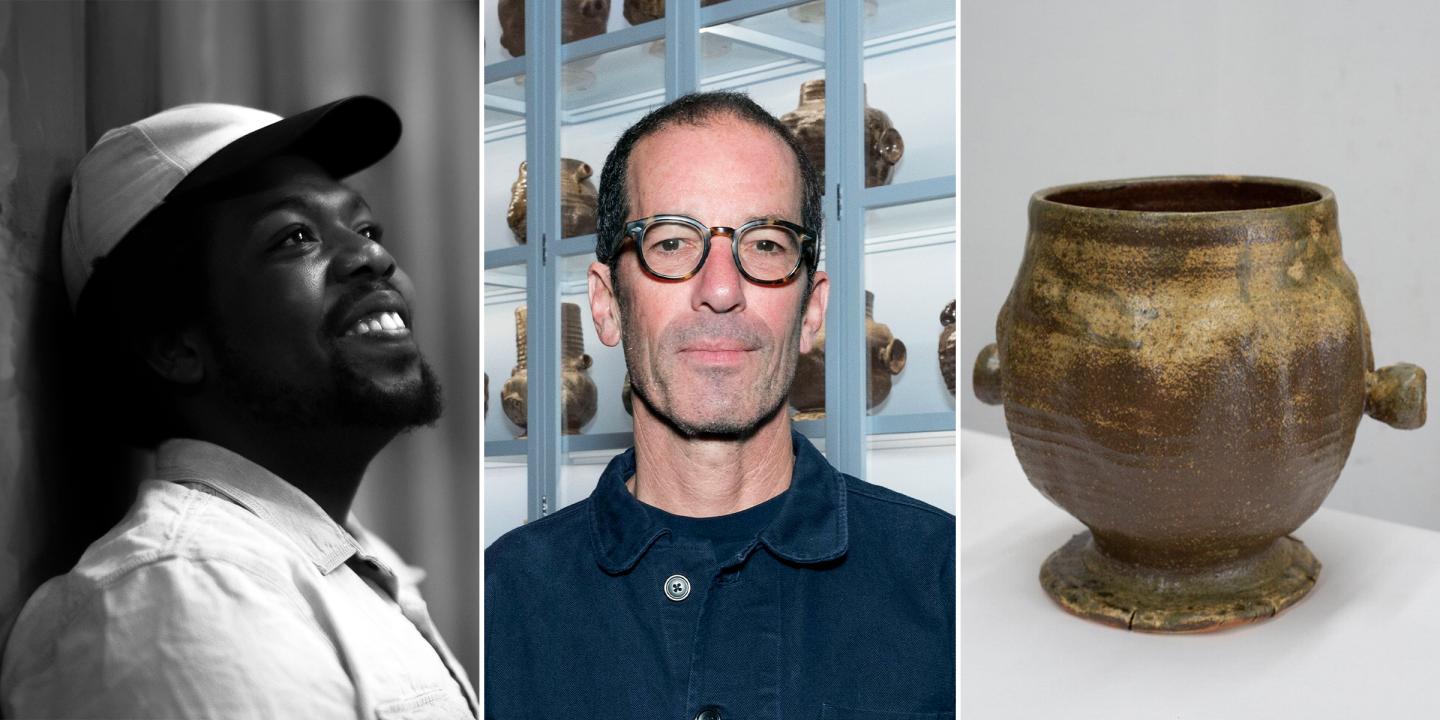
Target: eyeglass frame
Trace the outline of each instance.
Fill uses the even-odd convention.
[[[738,227],[718,226],[707,226],[695,218],[676,214],[660,214],[630,221],[624,224],[621,241],[614,250],[617,256],[626,243],[634,241],[637,258],[646,273],[664,280],[682,282],[695,276],[705,266],[713,236],[720,235],[731,240],[732,258],[738,271],[749,282],[764,286],[780,286],[789,283],[807,263],[812,274],[818,265],[818,239],[813,231],[803,226],[780,218],[768,217],[754,219]],[[796,234],[800,241],[800,252],[795,265],[785,276],[776,280],[760,280],[749,274],[745,269],[739,257],[739,243],[734,240],[751,229],[767,225],[781,227]],[[649,227],[657,222],[680,222],[699,230],[704,239],[701,256],[694,269],[684,275],[674,276],[657,272],[650,267],[640,246],[640,239]]]

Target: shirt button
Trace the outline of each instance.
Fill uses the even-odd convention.
[[[722,716],[720,710],[717,708],[712,706],[708,706],[701,709],[700,710],[695,717],[695,720],[722,720]]]
[[[666,578],[664,585],[664,591],[667,597],[671,600],[677,602],[685,600],[690,593],[691,587],[690,582],[684,575],[676,574]],[[707,716],[705,720],[718,720],[719,716],[717,711],[713,718]],[[713,711],[713,707],[708,709]]]

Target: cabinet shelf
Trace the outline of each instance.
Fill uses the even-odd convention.
[[[700,29],[702,52],[700,87],[705,90],[731,89],[822,70],[824,46],[823,24],[798,21],[784,10],[785,2],[742,3],[735,1],[701,9],[701,22],[710,22],[707,17],[724,19]],[[664,48],[656,45],[663,37],[663,21],[654,21],[562,45],[561,59],[571,87],[562,92],[559,116],[562,125],[580,124],[660,105],[664,98]],[[907,3],[903,10],[879,11],[865,22],[864,58],[873,58],[955,39],[953,4],[928,1]],[[485,66],[485,139],[487,143],[521,135],[525,129],[524,58],[513,58]]]

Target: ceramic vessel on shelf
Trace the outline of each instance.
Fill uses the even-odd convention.
[[[628,414],[633,416],[633,411],[632,386],[628,370],[623,379],[621,396],[624,409]]]
[[[873,318],[874,294],[866,290],[866,331],[868,354],[868,382],[867,409],[873,409],[888,397],[892,386],[892,378],[903,370],[907,357],[905,344],[893,335],[887,325],[875,322]],[[811,350],[798,358],[795,376],[789,396],[790,405],[796,409],[795,420],[819,419],[825,417],[825,329],[822,325]]]
[[[1298,601],[1314,587],[1321,565],[1293,532],[1318,509],[1342,470],[1363,412],[1398,428],[1417,428],[1425,421],[1425,373],[1409,363],[1374,369],[1368,328],[1353,276],[1342,257],[1334,194],[1318,184],[1271,178],[1225,176],[1150,178],[1043,189],[1030,199],[1030,228],[1018,276],[996,322],[996,343],[982,350],[972,374],[977,397],[1003,407],[1017,457],[1034,487],[1088,527],[1044,561],[1040,578],[1046,592],[1070,613],[1120,627],[1157,632],[1201,632],[1268,618]]]
[[[637,25],[665,17],[665,0],[624,0],[623,7],[623,14],[626,20],[633,25]],[[700,7],[715,5],[726,0],[701,0]]]
[[[794,132],[807,156],[823,177],[825,166],[825,80],[819,79],[804,82],[801,86],[799,106],[779,119]],[[888,185],[893,178],[895,167],[905,153],[903,139],[885,112],[866,105],[865,114],[866,187]]]
[[[561,215],[562,237],[573,237],[595,232],[596,218],[597,190],[592,180],[593,168],[583,161],[562,157],[561,172]],[[518,242],[522,244],[526,243],[527,219],[527,164],[522,160],[517,179],[512,185],[512,192],[506,215],[507,222]]]
[[[562,0],[561,15],[561,44],[602,34],[607,30],[611,0]],[[525,29],[524,0],[498,0],[498,16],[501,27],[500,43],[512,56],[519,57],[525,55]]]
[[[593,361],[584,351],[583,331],[579,305],[572,303],[561,303],[562,331],[562,354],[561,359],[562,381],[561,393],[562,405],[562,431],[566,434],[578,434],[583,426],[595,416],[597,408],[597,388],[586,372]],[[523,431],[520,437],[525,437],[524,431],[527,426],[527,308],[523,306],[516,309],[516,321],[517,365],[501,391],[502,403],[507,417]]]
[[[940,319],[942,326],[938,347],[940,365],[944,382],[952,397],[955,393],[956,341],[956,324],[955,319],[956,301],[952,300],[941,312]]]
[[[665,0],[624,0],[623,11],[625,19],[633,25],[665,18]],[[699,38],[702,57],[708,59],[716,58],[728,54],[731,49],[730,41],[723,37],[709,33],[702,33]],[[662,58],[665,56],[665,43],[663,39],[648,43],[647,50],[650,55]],[[727,0],[701,0],[700,6],[704,7],[724,2]]]

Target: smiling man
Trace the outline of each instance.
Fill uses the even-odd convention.
[[[890,720],[954,717],[954,518],[942,510],[837,472],[805,437],[793,431],[785,404],[798,357],[813,345],[824,318],[830,281],[818,268],[821,188],[817,174],[785,126],[742,94],[702,93],[683,97],[645,116],[620,137],[601,174],[596,260],[589,270],[590,305],[601,342],[623,346],[634,394],[634,448],[611,460],[591,497],[503,536],[486,551],[486,715],[494,719],[571,717],[698,719],[835,718]]]
[[[23,609],[6,647],[0,688],[7,717],[473,717],[477,703],[463,671],[438,635],[415,585],[420,575],[350,515],[351,504],[369,461],[400,432],[440,417],[440,390],[411,333],[413,287],[382,242],[382,230],[365,200],[339,180],[380,160],[399,142],[400,120],[388,105],[372,97],[352,97],[287,118],[233,105],[203,104],[174,108],[104,134],[76,170],[62,237],[64,278],[92,366],[91,387],[101,411],[135,444],[155,448],[155,468],[123,522],[89,548],[72,571],[41,586]]]

